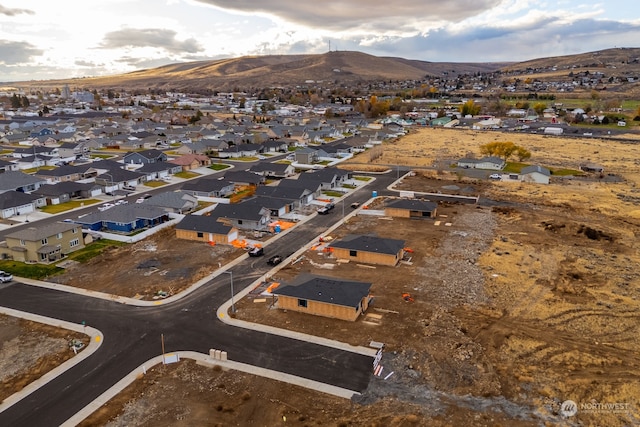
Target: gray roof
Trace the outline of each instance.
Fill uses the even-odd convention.
[[[353,307],[357,307],[361,300],[368,295],[372,284],[372,283],[343,280],[330,277],[307,274],[303,274],[295,278],[293,282],[287,285],[277,288],[274,294],[344,306]]]
[[[187,193],[179,191],[170,191],[157,194],[145,200],[141,203],[144,205],[154,206],[166,208],[181,209],[189,208],[190,209],[196,207],[198,203],[196,197]]]
[[[546,176],[550,176],[551,174],[550,170],[541,166],[536,165],[533,165],[522,168],[522,169],[520,173],[523,175],[531,173],[537,172]]]
[[[366,235],[348,235],[328,245],[331,247],[368,252],[395,255],[405,247],[405,241],[396,239],[382,238],[376,236]]]
[[[424,200],[416,199],[395,199],[397,200],[392,200],[386,203],[386,207],[387,207],[417,211],[430,212],[434,211],[438,207],[437,203]]]
[[[29,194],[13,190],[14,191],[8,191],[0,194],[0,209],[13,208],[15,207],[27,205],[43,197],[33,194]]]
[[[117,205],[107,210],[96,212],[75,220],[73,221],[82,224],[93,224],[99,222],[117,222],[127,224],[134,222],[139,219],[156,219],[167,214],[163,209],[152,206],[146,206],[139,204]]]
[[[176,225],[176,229],[183,230],[212,233],[217,234],[226,235],[234,228],[216,220],[218,219],[212,216],[196,215],[187,215]]]
[[[25,186],[32,185],[38,183],[45,183],[46,180],[39,178],[34,177],[34,176],[17,171],[7,171],[7,172],[0,174],[0,191],[5,190],[13,190]]]
[[[56,222],[54,223],[41,225],[39,223],[37,227],[31,227],[14,232],[6,235],[6,237],[31,241],[35,241],[50,237],[73,229],[80,229],[81,227],[77,224],[65,222]]]

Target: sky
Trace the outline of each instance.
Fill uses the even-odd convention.
[[[640,2],[636,0],[537,0],[323,0],[319,1],[291,0],[0,0],[0,82],[111,75],[173,63],[228,58],[250,55],[318,54],[338,50],[358,51],[378,56],[389,56],[435,62],[491,62],[516,61],[587,52],[616,47],[640,47]]]

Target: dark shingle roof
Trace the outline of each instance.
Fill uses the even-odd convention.
[[[274,294],[338,305],[352,307],[357,307],[361,300],[368,295],[371,287],[371,283],[342,280],[330,277],[303,274],[299,276],[290,284],[278,288]]]
[[[403,240],[384,238],[368,235],[348,235],[328,245],[331,247],[368,252],[395,255],[405,246],[405,241]]]
[[[217,217],[198,215],[187,215],[176,225],[176,229],[183,230],[212,233],[226,235],[232,230],[232,227],[217,221]]]

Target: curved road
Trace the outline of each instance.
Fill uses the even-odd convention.
[[[76,323],[84,321],[89,325],[102,331],[104,335],[103,345],[92,355],[17,403],[0,413],[0,426],[56,426],[61,424],[129,373],[149,359],[161,354],[161,333],[164,337],[166,352],[191,350],[207,354],[211,348],[227,351],[230,360],[286,373],[359,392],[365,390],[371,377],[372,357],[295,339],[232,326],[223,323],[216,317],[216,310],[230,295],[228,276],[221,275],[187,296],[173,303],[154,307],[138,307],[17,283],[13,283],[0,289],[0,305],[19,310]],[[370,198],[372,189],[381,194],[387,193],[386,188],[396,177],[387,174],[377,176],[373,183],[354,192],[337,205],[332,214],[314,217],[267,246],[269,253],[291,254],[317,236],[340,219],[341,203],[364,202]],[[239,290],[248,286],[269,269],[265,262],[254,263],[255,259],[249,258],[232,268],[235,288]]]

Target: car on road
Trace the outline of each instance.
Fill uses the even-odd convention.
[[[267,262],[268,264],[272,266],[275,266],[281,263],[283,258],[279,255],[273,255]]]
[[[501,174],[494,173],[489,176],[489,179],[496,180],[501,180],[502,177]]]
[[[4,271],[0,271],[0,282],[3,283],[9,282],[13,280],[13,277],[11,273],[8,273]]]
[[[330,213],[331,210],[334,209],[335,205],[332,203],[328,203],[317,210],[318,214],[326,214]]]
[[[250,257],[258,257],[263,255],[264,253],[264,251],[262,247],[254,247],[250,249],[248,253]]]
[[[350,204],[351,208],[355,209],[359,207],[362,204],[358,202],[355,202],[351,204],[351,206]]]

